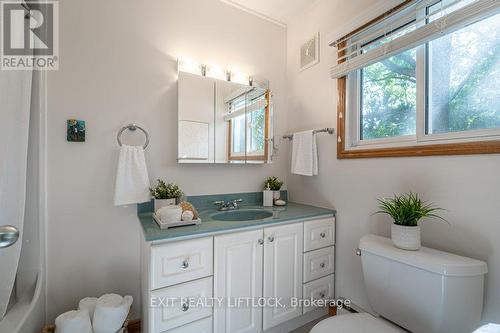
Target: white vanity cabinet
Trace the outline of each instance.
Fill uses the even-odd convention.
[[[263,290],[263,256],[264,250],[263,229],[253,231],[241,232],[218,236],[214,237],[214,266],[215,270],[214,287],[214,296],[225,300],[223,306],[217,306],[214,310],[214,331],[222,333],[230,332],[249,333],[262,332],[262,308],[245,304],[240,307],[235,307],[236,298],[248,298],[261,299]]]
[[[302,260],[303,254],[303,223],[296,223],[287,225],[267,228],[264,229],[264,281],[263,285],[265,298],[280,298],[286,307],[266,307],[263,311],[263,329],[265,330],[278,325],[301,315],[303,310],[299,307],[291,307],[289,300],[293,297],[300,299],[302,298],[303,266]]]
[[[304,223],[304,253],[303,258],[304,262],[303,273],[303,298],[316,300],[321,299],[334,299],[334,276],[335,260],[334,256],[335,252],[335,217],[310,221]],[[304,314],[315,309],[313,307],[304,305],[303,310]]]
[[[246,231],[239,231],[207,237],[156,244],[144,242],[142,247],[143,319],[144,333],[234,333],[285,332],[322,316],[325,312],[312,312],[313,308],[290,306],[290,298],[334,298],[334,217],[302,222],[295,222]],[[213,306],[193,306],[181,300],[188,297],[214,298]],[[179,302],[158,307],[161,298],[179,298]],[[269,300],[279,299],[284,306],[274,306]],[[258,300],[268,302],[266,307],[255,306]]]

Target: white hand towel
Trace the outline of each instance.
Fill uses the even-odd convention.
[[[98,298],[93,319],[93,327],[94,333],[116,333],[121,328],[129,313],[133,298],[130,296],[121,297],[120,295],[112,294],[106,294]]]
[[[115,194],[114,201],[116,206],[140,203],[150,201],[150,194],[149,189],[150,183],[145,160],[143,147],[139,146],[133,146],[121,145],[116,177]]]
[[[81,310],[86,310],[89,314],[91,321],[93,320],[93,317],[96,305],[98,299],[95,297],[87,297],[79,301],[79,304],[78,309]]]
[[[496,324],[490,323],[479,328],[472,333],[500,333],[500,325],[498,324]]]
[[[90,318],[86,310],[72,310],[74,311],[69,311],[58,316],[55,321],[56,328],[55,333],[92,333],[92,326]]]
[[[318,175],[318,158],[317,149],[316,136],[312,130],[308,131],[293,133],[292,161],[291,159],[291,172],[294,174],[309,176]]]

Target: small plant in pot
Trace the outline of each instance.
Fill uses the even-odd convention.
[[[159,178],[156,186],[150,189],[151,194],[154,199],[154,210],[155,212],[159,209],[165,206],[174,205],[178,202],[176,201],[183,196],[183,192],[182,192],[177,184],[173,183],[167,183]]]
[[[272,176],[267,178],[264,184],[264,189],[268,189],[272,191],[273,191],[273,196],[274,200],[276,200],[280,199],[280,194],[281,186],[282,188],[284,182],[280,180],[276,176]]]
[[[391,236],[393,244],[397,247],[406,250],[419,250],[421,246],[421,232],[418,224],[421,219],[428,218],[440,219],[446,222],[446,220],[435,213],[444,209],[435,207],[431,204],[421,200],[418,195],[410,192],[409,194],[396,195],[392,198],[378,199],[379,205],[379,209],[376,213],[386,214],[392,217],[393,221],[391,228]]]

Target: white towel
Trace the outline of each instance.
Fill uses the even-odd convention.
[[[58,316],[55,321],[56,328],[55,333],[92,333],[92,326],[90,318],[86,310],[72,310],[74,311],[69,311]]]
[[[142,146],[132,146],[122,145],[120,151],[116,179],[114,203],[118,206],[121,205],[126,205],[150,201],[150,195],[149,188],[150,184],[144,154],[144,150]]]
[[[308,131],[293,133],[293,142],[291,168],[291,172],[294,174],[309,176],[318,175],[318,156],[317,151],[316,136],[312,130]]]
[[[131,296],[127,296],[123,297],[116,294],[106,294],[98,298],[93,319],[93,327],[94,333],[116,333],[123,325],[128,315],[133,299]]]
[[[490,323],[479,328],[472,333],[500,333],[500,325],[498,324],[496,324]]]
[[[81,310],[86,310],[89,314],[91,321],[93,320],[93,317],[96,305],[98,299],[95,297],[87,297],[85,298],[80,300],[79,303],[78,309]]]

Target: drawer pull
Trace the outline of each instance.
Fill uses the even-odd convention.
[[[187,269],[189,266],[189,262],[188,260],[184,260],[182,263],[181,267],[184,269]]]
[[[326,265],[323,261],[321,264],[320,262],[320,267],[323,268],[325,268]]]
[[[269,236],[268,238],[269,242],[273,242],[274,240],[274,236]]]
[[[326,234],[327,233],[324,232],[320,233],[320,237],[323,238],[327,237],[326,236]]]
[[[185,312],[189,310],[189,304],[185,303],[183,303],[182,306],[182,311]]]
[[[326,295],[324,294],[326,293],[321,292],[319,295],[320,299],[324,299]]]
[[[264,240],[263,239],[259,239],[258,242],[261,246],[262,245],[264,244]]]

